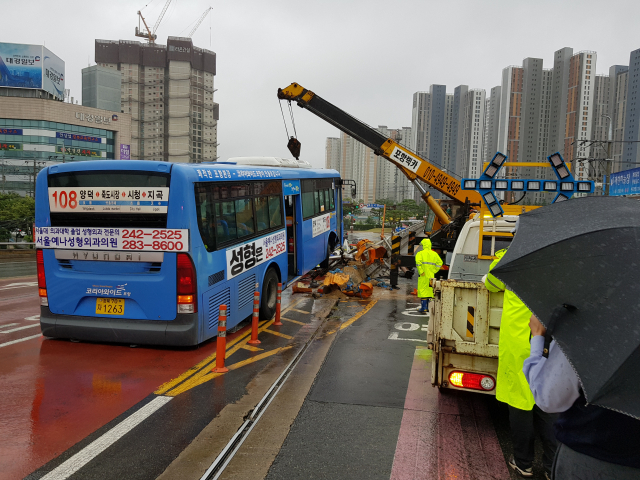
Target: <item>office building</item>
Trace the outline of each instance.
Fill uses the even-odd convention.
[[[95,65],[82,69],[82,105],[89,107],[112,111],[117,113],[121,113],[121,74],[117,70]]]
[[[460,97],[460,102],[459,119],[457,128],[456,167],[452,172],[462,178],[467,177],[476,178],[480,176],[482,172],[482,164],[484,148],[483,144],[484,138],[485,105],[486,95],[485,90],[479,89],[469,89],[466,93]]]
[[[216,73],[216,56],[214,52],[193,46],[191,38],[169,37],[166,45],[151,44],[129,41],[95,40],[95,61],[100,66],[119,71],[121,76],[121,111],[132,115],[132,158],[161,160],[188,163],[197,163],[217,160],[217,123],[219,116],[219,106],[214,101],[214,77]]]
[[[375,193],[374,200],[386,199],[390,199],[397,203],[401,202],[406,199],[410,199],[414,198],[415,187],[396,165],[383,157],[375,156],[376,165],[375,172]],[[385,126],[379,126],[377,130],[388,137],[392,138],[401,145],[412,151],[412,129],[409,127],[404,127],[400,129],[390,129]]]
[[[610,67],[609,71],[610,83],[611,86],[610,91],[611,97],[609,115],[611,117],[613,142],[611,148],[610,156],[612,160],[612,173],[621,171],[622,157],[624,150],[624,143],[623,143],[625,132],[624,130],[626,111],[629,71],[628,66],[622,66],[616,65]]]

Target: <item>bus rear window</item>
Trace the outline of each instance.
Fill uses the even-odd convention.
[[[50,217],[52,226],[79,227],[110,227],[167,228],[167,205],[171,174],[140,171],[108,171],[69,172],[50,174],[48,178]],[[138,207],[135,213],[126,207]],[[160,201],[163,206],[158,207]]]

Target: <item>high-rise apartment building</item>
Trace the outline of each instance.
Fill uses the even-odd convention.
[[[637,167],[640,162],[640,127],[640,48],[631,52],[629,64],[627,93],[624,132],[624,148],[623,146],[621,169],[623,170]]]
[[[325,154],[325,168],[332,169],[340,171],[341,169],[341,162],[340,164],[341,156],[341,145],[340,138],[330,137],[326,139]]]
[[[461,97],[457,138],[457,150],[456,167],[454,173],[461,177],[470,177],[475,178],[480,176],[482,172],[482,165],[484,148],[483,144],[484,138],[485,104],[486,94],[485,90],[479,89],[469,89],[466,94]]]
[[[609,68],[610,85],[611,85],[610,91],[611,97],[609,114],[612,124],[612,136],[613,142],[610,153],[612,160],[612,172],[617,172],[622,170],[622,156],[624,149],[624,145],[623,141],[625,133],[625,128],[624,130],[626,111],[629,71],[628,66],[622,66],[616,65]]]
[[[498,148],[499,123],[500,115],[501,89],[500,85],[490,89],[490,98],[487,98],[485,128],[484,155],[483,161],[490,161],[499,149]]]
[[[150,44],[128,41],[95,40],[95,60],[98,65],[119,71],[121,75],[121,111],[132,115],[131,158],[150,159],[187,163],[197,163],[217,160],[217,123],[219,116],[219,106],[214,101],[214,77],[216,73],[216,56],[214,52],[193,46],[191,38],[169,37],[166,45]]]
[[[400,202],[406,199],[414,198],[414,186],[395,164],[384,158],[377,156],[376,163],[375,199],[391,199],[396,202]],[[396,142],[410,150],[414,150],[412,144],[412,129],[409,127],[404,127],[400,129],[389,129],[385,126],[380,126],[376,129],[388,137],[393,138]]]

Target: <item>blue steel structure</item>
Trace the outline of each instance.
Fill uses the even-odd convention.
[[[109,342],[187,346],[196,345],[217,335],[219,305],[227,304],[227,328],[231,328],[251,315],[255,284],[259,283],[262,297],[261,314],[275,309],[275,287],[280,281],[285,287],[318,265],[328,261],[328,252],[339,245],[343,234],[341,184],[339,173],[333,170],[240,165],[230,162],[203,164],[178,164],[150,161],[115,161],[70,162],[44,168],[38,175],[36,185],[36,228],[70,227],[101,229],[135,228],[184,229],[189,231],[188,248],[182,252],[164,251],[145,262],[145,252],[133,252],[131,261],[123,261],[129,250],[108,253],[99,247],[90,251],[58,248],[44,248],[38,251],[46,284],[46,299],[41,307],[41,325],[44,336]],[[159,181],[169,189],[166,215],[87,213],[55,213],[51,204],[51,185],[83,188],[83,182],[93,182],[92,187],[112,187],[124,191],[141,180],[130,180],[136,175],[157,186]],[[191,260],[195,281],[195,312],[181,313],[178,305],[180,269],[186,266]],[[124,298],[123,314],[97,314],[97,298]],[[241,203],[246,214],[242,220],[225,210]],[[117,254],[120,261],[103,261]]]
[[[575,193],[594,193],[594,181],[576,181],[568,168],[559,152],[547,157],[550,164],[557,177],[557,181],[551,180],[527,179],[511,179],[497,178],[501,168],[507,164],[507,156],[498,151],[484,171],[481,177],[477,179],[462,178],[462,190],[474,190],[479,192],[487,208],[494,218],[505,213],[495,192],[498,191],[537,192],[557,192],[552,203],[568,200]]]

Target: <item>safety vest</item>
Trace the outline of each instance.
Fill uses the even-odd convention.
[[[530,332],[529,323],[531,312],[516,294],[506,288],[504,284],[492,274],[488,273],[485,280],[485,286],[489,291],[494,292],[504,291],[503,307],[500,327],[499,346],[499,359],[496,390],[496,398],[501,401],[521,410],[531,410],[536,403],[522,370],[524,361],[530,354]],[[496,258],[490,266],[489,272],[497,265],[507,250],[505,249],[496,252]]]
[[[431,249],[431,239],[424,238],[421,243],[423,249],[416,254],[415,259],[418,272],[419,274],[417,298],[433,298],[433,288],[429,286],[429,280],[434,277],[442,265],[442,260],[438,254]]]

